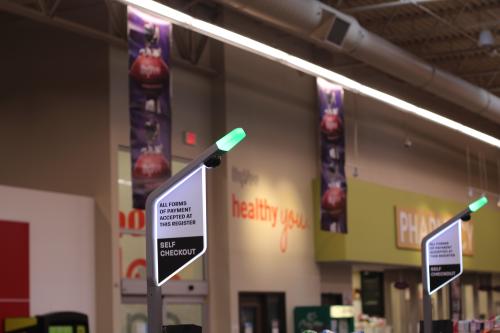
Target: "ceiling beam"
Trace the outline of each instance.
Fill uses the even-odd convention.
[[[446,43],[454,41],[467,40],[473,45],[477,45],[477,39],[473,40],[462,35],[462,34],[455,32],[451,32],[447,34],[441,34],[433,36],[431,35],[426,37],[422,36],[415,37],[410,39],[399,39],[401,40],[385,38],[389,40],[393,43],[406,48],[415,45],[421,45],[423,42],[426,45],[436,43]]]
[[[392,24],[401,22],[405,23],[411,20],[434,20],[429,14],[415,8],[415,10],[411,13],[406,12],[408,11],[396,13]],[[362,15],[355,15],[363,26],[368,29],[374,28],[389,19],[391,15],[388,12],[377,16],[371,14],[369,18],[363,18],[363,13],[359,13]],[[496,9],[500,8],[500,1],[481,2],[480,4],[474,3],[467,4],[467,8],[463,9],[463,15],[479,11],[486,11],[490,9]],[[453,16],[462,11],[462,3],[458,1],[452,0],[450,7],[433,8],[433,12],[443,17],[449,16]],[[347,9],[339,9],[343,11]]]
[[[500,16],[492,20],[480,20],[478,17],[476,23],[466,25],[459,21],[459,19],[462,15],[468,4],[464,4],[461,11],[452,19],[449,22],[455,26],[459,27],[461,31],[475,36],[478,35],[481,30],[485,29],[489,29],[495,31],[497,27],[500,27]],[[427,40],[432,37],[446,37],[450,35],[456,35],[456,33],[443,31],[445,32],[441,34],[442,30],[433,28],[418,34],[412,34],[411,38],[401,38],[401,34],[394,34],[390,36],[384,33],[384,37],[396,43],[402,43],[408,41],[417,40],[420,44],[420,40]],[[487,10],[488,15],[493,17],[494,13]],[[404,25],[407,24],[404,22],[400,22]],[[398,31],[397,27],[395,30]]]
[[[473,47],[475,48],[459,49],[442,52],[430,53],[428,52],[417,54],[424,58],[428,59],[439,58],[443,58],[457,56],[462,56],[466,57],[468,55],[483,55],[481,56],[487,55],[488,50],[483,48],[477,47]]]
[[[491,70],[487,71],[484,71],[470,72],[456,73],[459,75],[465,77],[470,77],[485,76],[489,76],[496,75],[500,73],[500,70]]]
[[[202,0],[192,0],[183,5],[181,9],[182,11],[186,11],[193,7],[195,5],[200,1]]]
[[[400,1],[395,1],[377,4],[360,6],[357,7],[345,8],[340,9],[344,12],[351,14],[369,11],[379,10],[398,7],[415,4],[416,3],[434,2],[441,1],[448,1],[446,0],[398,0]]]
[[[392,35],[390,36],[386,35],[382,36],[394,43],[404,45],[419,44],[423,41],[438,41],[440,42],[452,40],[465,39],[466,37],[462,34],[456,31],[448,30],[443,31],[437,31],[436,35],[431,33],[433,32],[427,31],[426,33],[418,34],[413,35],[407,38],[401,38],[400,39],[401,35]],[[478,36],[482,29],[478,26],[474,26],[473,28],[465,28],[461,30],[466,30],[469,36]],[[494,34],[498,29],[494,29],[490,28]],[[371,31],[377,34],[377,31]],[[498,24],[500,27],[500,19]],[[475,42],[477,42],[477,38],[475,38]]]
[[[48,13],[47,4],[46,5],[45,0],[37,0],[38,5],[40,9],[42,12],[42,13],[46,14]]]
[[[51,17],[42,13],[41,11],[34,10],[24,6],[7,1],[0,1],[0,11],[3,11],[35,21],[50,26],[71,32],[110,44],[123,49],[127,47],[127,40],[125,39],[114,36],[109,33],[97,30],[93,28],[64,19],[56,17]],[[173,65],[187,70],[194,71],[209,77],[213,77],[217,75],[217,72],[210,68],[192,64],[184,60],[172,55],[171,60]]]
[[[435,64],[440,64],[444,65],[453,63],[457,64],[457,62],[461,62],[462,67],[469,61],[476,61],[475,67],[483,65],[477,61],[491,61],[492,59],[496,59],[500,60],[500,58],[491,58],[488,53],[473,53],[475,54],[470,54],[462,56],[458,54],[454,56],[442,57],[441,58],[437,57],[424,57],[426,61],[431,62]]]
[[[476,38],[468,33],[469,32],[465,31],[460,27],[449,21],[437,14],[433,11],[424,6],[419,4],[415,4],[416,8],[417,7],[437,20],[442,23],[449,27],[452,30],[459,34],[475,43],[476,42]],[[464,8],[463,7],[459,13],[461,13],[462,12]]]
[[[84,36],[103,41],[108,43],[122,46],[126,44],[125,40],[113,36],[106,32],[94,29],[87,26],[64,19],[55,16],[51,17],[39,11],[8,1],[0,1],[0,10],[16,15],[31,19],[40,23],[70,31]]]
[[[58,8],[61,1],[62,0],[55,0],[53,4],[48,13],[49,16],[52,17],[54,16],[57,9]]]

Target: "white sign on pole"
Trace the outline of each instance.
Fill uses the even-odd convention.
[[[206,196],[205,175],[206,167],[202,165],[155,200],[153,205],[153,230],[155,242],[154,259],[154,264],[156,283],[160,286],[204,253],[207,247],[206,234]]]
[[[427,288],[428,293],[431,294],[462,274],[463,269],[462,256],[462,249],[461,220],[459,219],[426,241],[425,244],[427,258],[426,262]]]

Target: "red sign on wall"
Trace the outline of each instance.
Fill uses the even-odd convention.
[[[3,318],[10,317],[29,316],[29,223],[6,221],[0,220],[0,264],[2,268],[0,275],[0,333],[3,333],[4,325]]]

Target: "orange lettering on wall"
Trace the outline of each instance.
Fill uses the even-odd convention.
[[[294,229],[303,230],[309,226],[301,213],[296,212],[292,209],[275,206],[270,205],[267,199],[257,198],[251,201],[239,200],[235,194],[232,194],[232,217],[262,222],[267,223],[274,229],[278,224],[279,221],[281,225],[280,246],[280,251],[283,253],[287,251],[288,245],[288,235],[290,230]]]
[[[307,228],[307,223],[303,219],[302,214],[299,214],[290,209],[283,209],[281,212],[281,222],[283,226],[282,232],[280,240],[280,248],[281,252],[286,252],[288,245],[288,232],[294,228],[302,230]]]
[[[128,215],[128,228],[132,230],[144,230],[145,228],[145,215],[143,210],[133,209],[135,210],[130,211]]]
[[[121,211],[119,211],[119,223],[120,229],[124,229],[126,226],[126,218],[125,214]]]
[[[121,230],[138,231],[145,230],[145,215],[144,210],[135,209],[130,211],[126,215],[123,211],[119,211],[119,225]],[[132,234],[132,236],[144,236],[142,235],[136,235]]]

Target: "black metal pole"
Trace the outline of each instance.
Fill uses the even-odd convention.
[[[213,167],[217,166],[221,156],[225,154],[225,151],[219,150],[218,146],[215,144],[209,147],[194,160],[149,195],[146,202],[146,247],[147,281],[147,300],[148,322],[148,333],[161,333],[163,324],[162,319],[163,306],[161,288],[157,283],[154,270],[155,250],[154,245],[157,239],[154,239],[153,229],[154,219],[153,221],[154,200],[160,196],[203,164],[209,167]]]
[[[422,269],[423,303],[423,315],[424,323],[423,327],[424,329],[423,333],[432,333],[432,301],[430,293],[430,290],[428,290],[428,281],[427,281],[429,274],[428,270],[427,255],[427,251],[426,244],[428,240],[460,219],[467,217],[473,212],[468,208],[453,217],[443,224],[424,237],[421,243],[422,263]]]

